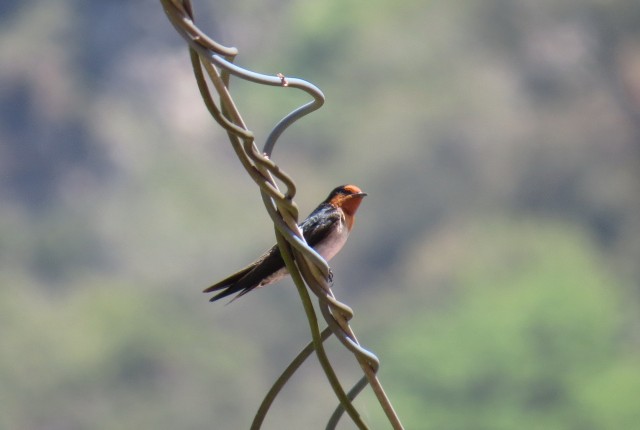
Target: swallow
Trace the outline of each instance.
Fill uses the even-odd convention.
[[[336,255],[344,245],[354,225],[355,214],[366,194],[361,189],[354,185],[343,185],[334,189],[329,195],[300,225],[304,237],[308,245],[328,261]],[[253,263],[202,291],[206,293],[220,291],[209,300],[212,302],[233,294],[237,294],[232,301],[246,294],[254,289],[274,283],[286,276],[288,272],[278,246],[274,245]]]

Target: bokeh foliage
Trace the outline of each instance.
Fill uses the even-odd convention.
[[[333,263],[336,293],[356,310],[354,326],[362,342],[382,357],[382,379],[408,428],[417,429],[628,429],[638,423],[640,254],[640,6],[634,1],[510,1],[298,2],[194,1],[198,22],[224,43],[240,47],[239,63],[269,74],[279,72],[312,80],[327,94],[327,106],[286,133],[273,156],[299,182],[299,205],[308,212],[336,184],[354,182],[369,192],[346,250]],[[270,383],[308,338],[300,306],[289,283],[254,293],[228,306],[209,305],[199,290],[260,254],[274,239],[256,189],[242,172],[222,133],[207,116],[192,78],[186,50],[155,1],[127,2],[3,2],[0,31],[0,173],[0,428],[48,429],[193,428],[245,428]],[[323,376],[310,361],[279,398],[265,428],[321,428],[336,403]],[[233,84],[245,116],[260,138],[299,99],[294,94]],[[330,343],[347,381],[359,373],[351,359]],[[374,425],[381,416],[366,393],[360,400]]]

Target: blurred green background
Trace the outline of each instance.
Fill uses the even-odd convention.
[[[640,6],[632,0],[343,1],[194,1],[197,21],[212,37],[240,49],[239,64],[265,73],[302,77],[318,85],[327,95],[327,105],[286,132],[273,157],[299,183],[298,201],[304,216],[336,185],[353,182],[368,192],[350,242],[333,264],[336,295],[356,310],[353,326],[363,344],[377,353],[382,361],[381,379],[408,429],[632,429],[640,422]],[[266,389],[309,338],[306,319],[290,281],[251,294],[229,305],[209,303],[200,290],[253,259],[275,241],[255,184],[243,172],[221,130],[207,115],[192,77],[185,45],[169,24],[158,1],[5,1],[0,1],[0,280],[0,429],[247,429]],[[336,402],[316,360],[311,358],[278,398],[264,428],[323,428]],[[248,123],[262,141],[275,121],[307,98],[295,92],[233,82],[232,88]],[[361,375],[352,357],[333,340],[327,345],[346,386]],[[373,395],[366,390],[356,403],[373,428],[388,428]],[[354,428],[346,419],[339,428]]]

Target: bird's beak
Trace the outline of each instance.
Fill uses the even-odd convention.
[[[353,194],[352,193],[351,197],[357,197],[355,196],[363,197],[369,195],[365,192],[361,192]]]

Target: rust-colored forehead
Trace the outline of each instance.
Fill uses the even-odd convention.
[[[354,185],[343,185],[336,188],[330,193],[328,197],[323,203],[329,203],[337,207],[342,206],[343,202],[347,200],[355,199],[359,200],[366,194],[362,192],[360,188]]]
[[[354,185],[345,185],[336,188],[330,195],[326,202],[337,208],[341,208],[348,215],[353,216],[357,210],[365,194],[364,194],[360,188]]]
[[[346,185],[345,184],[344,189],[347,193],[353,194],[360,193],[363,191],[360,188],[354,185]]]

